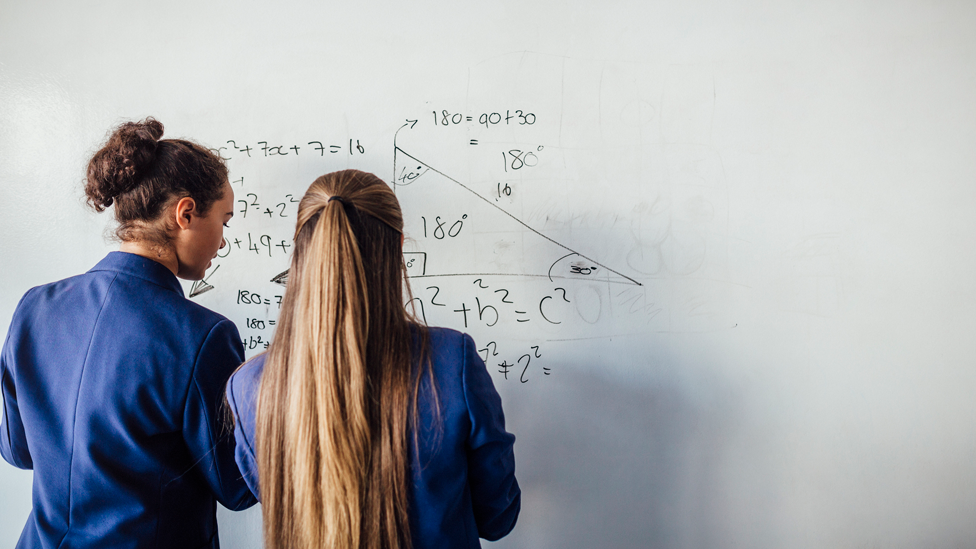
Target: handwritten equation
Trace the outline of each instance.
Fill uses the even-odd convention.
[[[277,144],[266,141],[257,141],[253,145],[243,142],[239,145],[237,140],[227,140],[225,146],[209,149],[225,160],[234,160],[235,154],[246,158],[299,156],[300,153],[306,155],[326,156],[326,153],[333,154],[345,153],[350,156],[366,154],[366,150],[359,139],[349,138],[347,142],[331,143],[315,140],[301,145],[295,144]]]
[[[552,294],[543,296],[537,303],[533,300],[527,307],[525,301],[514,302],[514,294],[506,288],[491,289],[482,278],[473,279],[475,290],[468,295],[465,301],[449,303],[443,301],[440,287],[433,285],[425,288],[426,298],[416,297],[406,303],[407,306],[415,305],[421,318],[426,322],[428,309],[432,307],[446,307],[458,316],[458,320],[465,329],[478,322],[489,328],[493,328],[501,321],[506,322],[527,323],[533,320],[547,322],[554,325],[562,323],[558,320],[554,320],[545,314],[547,301],[558,298],[570,304],[565,288],[556,287]]]
[[[507,125],[530,126],[536,123],[537,118],[534,113],[521,110],[505,110],[504,115],[499,112],[483,112],[479,115],[469,115],[458,112],[451,112],[447,110],[432,111],[434,126],[454,126],[466,123],[474,123],[477,116],[477,124],[490,128],[499,125]]]

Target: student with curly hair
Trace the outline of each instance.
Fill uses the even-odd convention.
[[[85,189],[89,202],[97,212],[114,206],[121,246],[86,273],[30,289],[17,306],[0,357],[3,415],[0,431],[0,453],[10,464],[33,471],[33,507],[17,547],[130,548],[217,548],[216,501],[237,511],[255,503],[234,462],[234,439],[225,435],[220,420],[224,386],[230,374],[243,360],[243,346],[236,326],[224,317],[186,299],[177,278],[200,280],[223,243],[223,228],[232,215],[234,197],[222,159],[195,142],[161,138],[164,126],[152,118],[120,125],[89,163]]]

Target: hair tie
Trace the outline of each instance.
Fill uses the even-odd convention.
[[[337,200],[344,205],[349,205],[349,203],[343,198],[339,196],[335,195],[331,196],[327,202],[331,202],[333,200]]]

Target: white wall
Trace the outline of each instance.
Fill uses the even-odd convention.
[[[14,2],[0,1],[0,323],[5,326],[21,294],[31,286],[87,270],[115,245],[104,238],[111,214],[95,215],[83,207],[83,167],[110,127],[122,120],[156,116],[170,137],[189,136],[213,147],[251,145],[253,157],[225,148],[238,199],[254,192],[263,207],[236,216],[227,235],[241,240],[207,281],[216,288],[194,299],[235,319],[245,337],[266,340],[272,329],[247,328],[249,319],[275,319],[273,276],[287,267],[286,255],[272,245],[290,238],[293,219],[276,216],[287,194],[300,195],[315,176],[350,166],[374,172],[389,181],[419,167],[410,186],[398,186],[413,250],[427,252],[427,275],[482,274],[411,279],[430,322],[470,331],[480,345],[495,340],[499,354],[488,362],[514,434],[523,501],[521,521],[502,547],[962,547],[976,543],[975,411],[973,350],[976,205],[975,6],[964,2],[518,2],[361,5],[296,2],[129,3]],[[30,507],[29,473],[0,465],[0,546],[13,546]],[[220,514],[225,547],[259,547],[260,512]],[[478,125],[479,115],[518,109],[535,114],[535,124]],[[423,220],[456,220],[467,214],[457,237],[423,237]],[[524,384],[520,367],[505,379],[497,364],[532,354]],[[301,147],[297,156],[264,157],[260,143]],[[510,150],[533,151],[536,165],[512,171]],[[477,317],[474,299],[499,311],[498,324]],[[258,293],[272,304],[238,304],[238,290]],[[474,118],[442,126],[444,110]],[[247,251],[248,233],[260,252]]]

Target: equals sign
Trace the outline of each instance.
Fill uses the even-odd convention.
[[[527,322],[531,319],[516,319],[518,323],[519,322]],[[526,314],[526,312],[522,311],[516,311],[518,310],[514,311],[518,314]]]
[[[550,368],[543,367],[544,373],[544,375],[551,375],[550,372]]]
[[[266,299],[265,298],[264,303],[270,305],[270,299]]]
[[[272,326],[276,325],[276,321],[272,320],[269,320],[268,323],[271,327]]]
[[[466,116],[466,121],[470,121],[469,122],[473,120],[474,119],[470,116]]]
[[[478,145],[478,141],[476,139],[472,139],[471,141],[470,139],[470,145]]]

